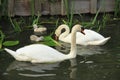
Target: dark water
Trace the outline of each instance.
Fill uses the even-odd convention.
[[[100,31],[101,34],[107,37],[107,36],[111,36],[111,38],[105,45],[101,46],[86,46],[88,47],[82,46],[78,46],[78,55],[75,59],[63,61],[63,62],[47,64],[33,64],[26,62],[19,62],[15,60],[14,59],[12,56],[5,52],[1,52],[0,57],[0,80],[120,80],[120,23],[119,21],[108,25],[106,28]],[[21,45],[12,48],[15,50],[17,48],[31,43],[29,40],[29,36],[25,36],[32,34],[28,32],[24,33],[24,32],[20,34],[17,34],[17,38],[20,39],[21,39]],[[68,53],[69,51],[69,44],[66,44],[66,48],[55,47],[57,49],[65,53]]]

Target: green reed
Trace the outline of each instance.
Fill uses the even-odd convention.
[[[30,1],[31,7],[31,13],[33,18],[34,18],[35,12],[34,5],[35,7],[34,2],[34,0],[32,0]]]
[[[5,37],[5,36],[1,30],[0,31],[0,50],[2,48],[2,44]]]
[[[12,41],[6,41],[5,39],[6,37],[4,33],[0,30],[0,51],[3,47],[4,46],[6,47],[10,46],[14,46],[20,43],[19,42],[18,40]]]
[[[120,0],[115,0],[115,11],[114,16],[116,17],[120,16]]]
[[[63,20],[63,22],[69,26],[71,28],[73,24],[73,18],[74,12],[73,14],[74,6],[74,2],[75,1],[71,0],[72,4],[71,3],[71,7],[70,9],[69,0],[64,0],[64,4],[66,11],[67,17],[67,21]]]
[[[10,16],[9,19],[15,32],[21,32],[23,30],[20,28],[20,24],[14,19],[13,21]]]
[[[32,25],[37,24],[39,23],[40,15],[40,14],[39,12],[36,18],[34,17],[32,24]]]
[[[8,0],[0,0],[0,13],[6,15],[7,15],[8,11],[7,12],[8,8]]]

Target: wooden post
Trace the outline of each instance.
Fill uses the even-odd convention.
[[[14,0],[8,0],[8,15],[10,16],[14,16]]]
[[[35,15],[36,15],[40,14],[41,16],[41,1],[39,0],[35,0]]]
[[[97,11],[97,0],[91,0],[90,3],[90,12],[92,13],[96,13]]]
[[[1,0],[0,1],[0,6],[1,4]]]
[[[64,0],[61,0],[61,15],[65,15],[65,11]]]

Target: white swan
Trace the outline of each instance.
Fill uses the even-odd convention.
[[[34,44],[20,48],[15,51],[5,48],[5,52],[6,51],[12,55],[16,60],[21,61],[30,61],[32,63],[45,63],[54,62],[58,62],[68,59],[75,58],[76,56],[76,38],[75,34],[76,36],[76,31],[81,30],[79,31],[84,31],[81,29],[81,25],[75,25],[72,29],[71,38],[72,36],[71,40],[72,44],[71,42],[71,49],[70,53],[66,55],[67,54],[64,54],[48,46],[40,44]]]
[[[38,41],[43,41],[44,39],[44,37],[42,36],[38,37],[37,35],[31,35],[30,38],[31,41],[40,42]]]
[[[48,29],[44,27],[38,27],[37,24],[35,24],[33,25],[34,31],[35,32],[42,33],[46,31]]]
[[[76,44],[83,45],[103,45],[111,38],[109,37],[106,38],[104,37],[100,34],[94,31],[87,29],[84,30],[85,35],[84,35],[79,32],[77,32],[76,37]],[[68,26],[64,24],[60,26],[56,29],[55,34],[55,35],[59,37],[59,40],[67,43],[71,43],[71,33],[69,33],[70,31]],[[65,32],[61,34],[62,29],[65,29]]]
[[[43,26],[38,27],[37,24],[34,24],[33,26],[34,30],[34,34],[37,35],[42,35],[46,34],[47,28]]]

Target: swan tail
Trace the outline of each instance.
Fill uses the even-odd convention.
[[[10,49],[6,48],[3,49],[7,52],[15,58],[16,58],[17,53],[14,51]]]
[[[109,37],[105,38],[101,40],[90,42],[88,43],[91,45],[103,45],[112,37]]]

